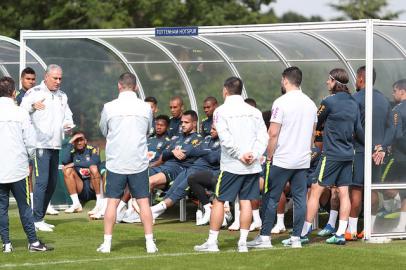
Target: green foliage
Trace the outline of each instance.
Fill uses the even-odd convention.
[[[389,20],[396,19],[404,11],[388,12],[384,13],[383,9],[387,8],[388,2],[387,0],[340,0],[340,4],[331,4],[329,5],[339,11],[343,12],[348,18],[353,20],[364,19],[378,19]]]

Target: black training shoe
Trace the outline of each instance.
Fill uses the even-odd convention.
[[[40,241],[39,240],[35,246],[34,243],[28,245],[28,250],[31,252],[39,252],[50,251],[54,249],[53,247],[49,247],[45,244]]]

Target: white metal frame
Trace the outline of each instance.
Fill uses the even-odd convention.
[[[225,52],[218,47],[214,42],[209,42],[205,36],[243,35],[251,38],[263,44],[278,57],[281,63],[288,67],[290,66],[289,59],[268,40],[262,37],[260,33],[286,33],[290,32],[305,34],[326,45],[348,69],[354,83],[355,73],[349,61],[357,60],[366,61],[366,83],[365,146],[365,182],[364,219],[365,239],[369,240],[375,237],[397,237],[406,235],[393,233],[383,234],[372,234],[371,229],[371,189],[406,188],[406,184],[392,185],[376,185],[371,183],[371,163],[369,158],[372,154],[372,89],[373,49],[374,36],[382,37],[401,53],[404,58],[390,59],[375,59],[379,60],[399,60],[406,61],[406,49],[394,39],[384,33],[375,30],[373,26],[389,26],[406,27],[406,21],[400,22],[373,20],[361,20],[357,21],[304,23],[261,25],[223,26],[207,26],[199,27],[199,36],[194,38],[206,44],[219,54],[225,63],[230,68],[234,75],[239,76],[238,70]],[[178,71],[188,93],[192,109],[198,111],[193,89],[186,72],[176,58],[165,46],[154,39],[155,33],[154,29],[144,29],[94,30],[81,30],[37,31],[25,30],[21,31],[20,62],[20,70],[24,67],[25,62],[26,40],[37,39],[92,39],[100,40],[104,38],[125,37],[136,37],[144,40],[154,45],[163,51],[170,59]],[[350,59],[330,40],[320,35],[323,31],[336,32],[343,31],[365,31],[365,39],[366,53],[365,58],[355,59]],[[124,56],[119,58],[129,67],[130,63]],[[318,59],[314,61],[328,61],[332,59]],[[244,62],[261,62],[255,60],[247,60]],[[263,62],[276,62],[265,59]],[[204,61],[200,62],[222,62],[220,61]],[[297,60],[304,61],[302,58]]]

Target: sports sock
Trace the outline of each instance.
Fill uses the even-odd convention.
[[[153,234],[145,234],[145,236],[146,242],[151,241],[153,241]]]
[[[239,243],[246,243],[249,232],[249,230],[245,229],[240,229],[240,234]]]
[[[301,235],[303,237],[307,235],[312,226],[312,223],[305,221],[303,227]]]
[[[285,226],[284,223],[284,214],[277,214],[277,225],[282,227],[282,226],[284,227]]]
[[[104,238],[104,243],[102,243],[106,246],[111,247],[112,237],[112,235],[106,235],[105,233]]]
[[[30,192],[30,198],[31,208],[33,208],[33,194],[34,193]]]
[[[335,228],[336,224],[337,216],[338,218],[338,211],[336,210],[330,210],[329,219],[327,224],[328,224],[333,228]]]
[[[357,226],[358,218],[355,218],[349,217],[348,224],[348,231],[352,234],[357,233]]]
[[[70,197],[74,206],[76,206],[80,205],[80,201],[79,200],[78,195],[76,192],[75,194],[71,194]]]
[[[271,237],[267,235],[263,236],[265,235],[260,235],[260,237],[261,241],[266,242],[271,240]]]
[[[152,213],[158,215],[158,216],[165,212],[165,211],[167,208],[166,204],[164,203],[166,202],[161,202],[151,207],[151,209]]]
[[[348,224],[348,221],[344,220],[339,220],[339,226],[337,230],[336,235],[341,236],[339,235],[344,235]]]
[[[253,217],[253,222],[256,223],[261,223],[260,212],[259,214],[259,209],[254,210],[252,211]]]
[[[121,199],[117,208],[117,212],[119,212],[126,206],[126,202],[123,201]]]
[[[208,242],[213,243],[217,243],[217,242],[219,231],[209,230],[209,233]]]
[[[96,206],[100,206],[101,204],[102,199],[102,195],[100,194],[96,194]]]

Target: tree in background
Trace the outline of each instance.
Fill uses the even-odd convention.
[[[330,4],[330,6],[343,13],[350,19],[354,20],[363,19],[380,19],[389,20],[396,19],[404,11],[389,12],[391,11],[384,11],[388,4],[388,0],[340,0],[338,4]],[[346,19],[348,18],[341,18]]]

